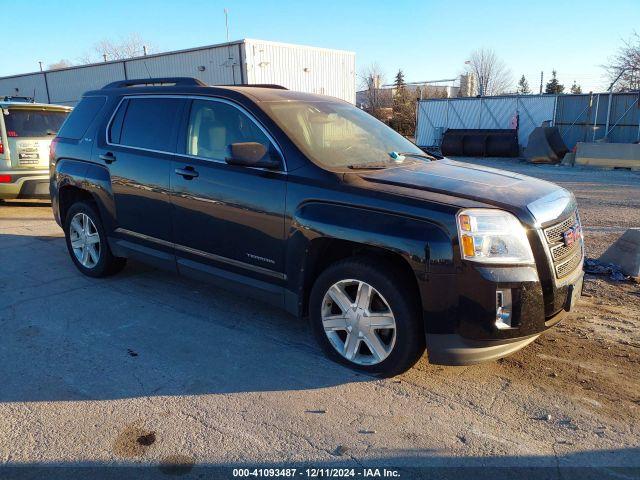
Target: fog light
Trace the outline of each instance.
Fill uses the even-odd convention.
[[[497,329],[501,330],[514,328],[512,326],[512,298],[511,289],[496,290],[496,318],[495,325]]]

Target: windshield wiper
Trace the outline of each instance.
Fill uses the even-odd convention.
[[[421,158],[423,158],[431,160],[437,160],[435,157],[425,153],[421,154],[422,153],[406,152],[401,152],[397,155],[408,157]]]
[[[384,169],[388,167],[388,164],[380,163],[365,163],[361,164],[356,164],[348,165],[349,170],[350,169]]]

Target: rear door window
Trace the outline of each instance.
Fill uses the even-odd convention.
[[[184,100],[175,98],[130,98],[123,119],[119,142],[121,145],[160,151],[171,152],[174,144],[173,140],[175,129]]]
[[[55,136],[68,115],[69,112],[39,109],[19,108],[7,108],[8,114],[4,114],[4,120],[7,137],[40,137]]]
[[[121,103],[120,103],[117,111],[114,115],[108,130],[108,142],[115,144],[120,144],[121,135],[123,122],[125,114],[126,113],[129,100],[125,100]]]
[[[84,97],[74,109],[65,122],[60,130],[58,136],[65,138],[73,139],[77,140],[83,137],[89,126],[106,102],[106,97]]]

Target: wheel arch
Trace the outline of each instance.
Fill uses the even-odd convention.
[[[62,223],[64,224],[67,214],[72,205],[80,201],[87,201],[97,205],[96,199],[90,192],[85,189],[72,184],[68,184],[60,187],[58,191],[58,205],[59,213]],[[100,214],[99,210],[97,214]]]
[[[110,174],[103,166],[82,161],[64,159],[57,162],[52,180],[54,184],[52,190],[52,205],[56,219],[62,227],[69,207],[75,202],[81,200],[86,200],[94,203],[101,218],[104,227],[107,232],[111,230],[115,220],[115,206],[111,186]]]
[[[412,290],[412,296],[419,301],[419,289],[417,276],[420,272],[416,272],[408,261],[398,252],[382,247],[342,239],[323,237],[319,237],[310,241],[304,269],[305,273],[302,279],[301,292],[301,299],[299,315],[304,316],[308,315],[309,298],[311,290],[316,279],[330,266],[341,260],[349,258],[368,258],[379,264],[385,265],[385,268],[393,268],[406,279]]]
[[[429,221],[409,217],[395,213],[350,206],[316,202],[310,202],[298,209],[291,227],[287,251],[287,275],[290,292],[296,292],[286,299],[287,310],[302,317],[308,314],[309,293],[314,282],[321,272],[336,261],[355,256],[365,256],[376,258],[406,277],[422,307],[419,282],[425,279],[433,256],[451,259],[453,254],[449,237],[441,227]]]

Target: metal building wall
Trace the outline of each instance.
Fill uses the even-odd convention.
[[[0,78],[0,95],[16,95],[15,88],[19,89],[19,95],[35,96],[38,101],[74,105],[85,91],[99,88],[113,81],[136,78],[179,76],[195,77],[210,85],[236,84],[274,83],[293,89],[311,93],[324,93],[355,103],[355,53],[349,52],[255,40],[242,40],[234,42],[186,50],[150,55],[127,60],[106,62],[57,70]]]
[[[245,59],[249,84],[278,84],[293,90],[334,96],[355,104],[355,53],[351,52],[247,39],[245,43]]]
[[[48,99],[47,94],[44,74],[40,73],[29,74],[0,78],[0,96],[10,95],[15,96],[29,96],[34,97],[37,102],[44,103],[48,103]]]
[[[515,112],[519,113],[519,143],[522,147],[526,146],[530,132],[544,121],[552,121],[554,112],[555,96],[541,95],[490,97],[454,99],[432,99],[419,101],[418,110],[416,141],[420,146],[430,146],[439,144],[443,131],[449,128],[456,129],[505,129],[510,128]]]
[[[82,95],[86,91],[100,88],[106,84],[124,78],[124,70],[122,62],[113,62],[83,67],[51,71],[46,73],[50,96],[50,103],[69,105],[75,105]]]
[[[242,42],[237,42],[224,45],[160,55],[141,57],[125,61],[127,73],[127,78],[139,78],[181,76],[195,77],[209,85],[226,85],[240,84],[244,82],[241,61],[241,54]]]

